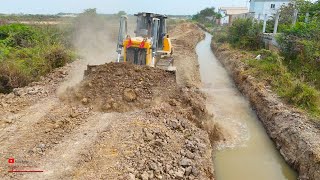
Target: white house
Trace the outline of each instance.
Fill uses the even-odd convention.
[[[250,0],[250,7],[249,12],[252,14],[254,14],[255,18],[259,18],[259,15],[261,19],[263,18],[266,13],[268,17],[269,17],[276,13],[279,8],[283,5],[287,5],[291,0]]]
[[[234,19],[238,18],[242,18],[246,17],[247,13],[249,12],[247,7],[222,7],[220,9],[219,7],[219,12],[222,16],[221,21],[220,19],[220,24],[222,25],[231,24]]]

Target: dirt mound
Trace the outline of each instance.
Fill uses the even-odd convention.
[[[96,66],[95,70],[90,72],[78,86],[74,88],[68,89],[64,97],[72,101],[80,101],[85,105],[91,105],[96,108],[105,112],[109,112],[114,111],[119,112],[123,112],[150,107],[152,104],[156,104],[159,102],[168,101],[176,95],[177,95],[178,91],[175,80],[175,76],[172,72],[168,72],[160,69],[143,66],[139,66],[126,63],[109,63],[97,66]]]
[[[193,87],[193,86],[200,87],[201,85],[201,81],[199,69],[199,65],[197,60],[197,56],[195,50],[196,45],[200,40],[204,38],[204,34],[195,24],[191,23],[185,23],[177,25],[175,29],[170,32],[171,37],[174,50],[174,54],[173,54],[175,66],[177,67],[177,80],[178,84],[182,86]]]

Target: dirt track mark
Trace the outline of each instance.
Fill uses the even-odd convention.
[[[2,129],[0,133],[0,146],[3,147],[7,147],[16,144],[18,139],[23,138],[24,135],[30,133],[30,130],[32,126],[36,123],[44,116],[58,103],[58,99],[53,99],[49,98],[43,100],[36,104],[30,107],[22,112],[18,114],[11,115],[5,118],[7,118],[12,119],[9,121],[13,124]],[[0,150],[3,151],[3,148]]]
[[[36,118],[31,115],[27,116],[34,121],[33,123],[28,126],[22,126],[26,131],[21,131],[15,132],[18,134],[13,134],[12,138],[5,142],[4,147],[7,148],[3,150],[4,156],[5,156],[2,162],[7,162],[8,157],[13,157],[19,161],[29,161],[28,166],[36,166],[41,160],[43,156],[45,156],[48,151],[58,145],[63,138],[70,133],[77,127],[89,120],[88,118],[91,114],[89,109],[80,106],[78,107],[72,107],[67,105],[59,102],[57,98],[55,104],[45,107],[51,107],[44,111],[40,111],[44,114]],[[18,178],[22,174],[10,174],[6,173],[5,175],[8,176]],[[8,168],[7,163],[3,163],[3,167],[6,171]],[[37,109],[31,109],[36,112]],[[20,166],[22,165],[18,164]]]
[[[36,174],[26,174],[22,179],[66,179],[66,175],[72,172],[78,163],[83,160],[82,154],[90,150],[91,144],[93,144],[98,135],[105,129],[109,126],[110,121],[113,119],[114,115],[112,114],[108,114],[98,113],[88,119],[87,123],[81,125],[78,129],[74,130],[71,134],[66,136],[62,139],[61,143],[48,152],[41,160],[39,167],[44,170],[44,173]]]

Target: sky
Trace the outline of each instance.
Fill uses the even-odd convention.
[[[77,13],[81,12],[85,9],[92,8],[97,8],[98,13],[103,13],[107,14],[116,13],[121,10],[123,10],[130,14],[146,11],[164,14],[185,15],[190,15],[194,14],[207,7],[211,7],[213,6],[217,8],[227,6],[239,6],[243,7],[248,4],[249,0],[0,0],[0,13],[9,14],[15,13],[16,14],[20,13],[29,14],[55,14],[60,12],[64,12]]]

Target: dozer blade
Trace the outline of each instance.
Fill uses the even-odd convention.
[[[98,65],[87,65],[87,70],[84,71],[84,77],[88,76],[90,73],[95,72]]]
[[[157,61],[156,67],[161,69],[175,73],[176,72],[176,68],[177,67],[173,66],[174,59],[171,57],[167,57],[169,58],[162,58]]]

